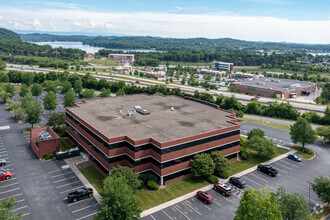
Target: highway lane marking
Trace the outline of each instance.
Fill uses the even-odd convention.
[[[75,213],[82,210],[92,207],[98,205],[98,203],[95,203],[95,204],[84,207],[77,210],[72,211],[72,213]]]
[[[57,189],[60,188],[73,184],[80,182],[80,180],[76,181],[69,183],[59,186],[56,187]]]
[[[151,214],[150,217],[154,220],[156,220]]]
[[[82,202],[91,200],[92,198],[88,199],[82,200],[66,205],[69,207],[73,205],[78,204]],[[67,198],[66,197],[66,199],[67,199]]]
[[[280,166],[292,171],[294,170],[281,164],[277,162],[276,165],[280,165]]]
[[[74,188],[60,192],[60,194],[67,193],[65,192],[73,191],[82,187],[84,186],[81,185],[80,187]]]
[[[197,213],[200,215],[203,215],[195,209],[186,202],[184,202],[184,203]]]
[[[17,182],[15,183],[14,183],[7,185],[2,185],[1,188],[9,187],[10,186],[20,184]]]
[[[6,191],[1,191],[0,194],[2,194],[10,192],[21,189],[20,187]]]
[[[163,209],[162,211],[169,219],[173,220]]]
[[[53,183],[57,183],[63,181],[75,178],[76,178],[78,177],[75,176],[71,177],[59,180],[53,181]]]
[[[97,212],[93,212],[95,213],[92,213],[88,215],[81,217],[75,220],[77,220],[85,219],[86,218],[97,214]]]
[[[294,167],[299,168],[299,167],[290,163],[283,160],[279,161],[277,161],[279,162],[277,163],[282,162],[289,165],[294,166]]]
[[[279,169],[279,168],[272,165],[272,167],[284,173],[286,173],[288,172],[281,169]],[[277,175],[281,176],[278,174],[277,174]]]
[[[49,177],[51,178],[54,178],[68,174],[73,173],[71,171],[63,174],[59,174],[54,176]]]
[[[17,208],[11,211],[15,211],[29,207],[27,206],[23,206],[18,208]]]
[[[244,177],[244,178],[252,182],[261,187],[262,186],[258,183],[252,180],[245,176]]]
[[[257,176],[251,173],[249,174],[252,175],[252,176],[261,180],[267,183],[269,182],[265,180],[260,177]]]
[[[173,207],[177,210],[184,216],[189,220],[191,219],[187,216],[175,206]]]

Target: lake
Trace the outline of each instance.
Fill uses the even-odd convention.
[[[105,49],[117,51],[130,52],[159,52],[155,50],[146,50],[142,49],[138,50],[130,49],[131,50],[123,49],[112,49],[100,47],[95,47],[87,45],[83,45],[82,42],[69,42],[59,41],[55,41],[53,42],[31,42],[29,43],[34,43],[40,45],[49,45],[53,47],[53,48],[57,48],[60,47],[65,48],[80,49],[87,52],[88,53],[93,53],[93,54],[97,52],[101,49]]]

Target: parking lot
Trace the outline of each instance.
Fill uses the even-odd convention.
[[[143,218],[144,220],[167,219],[233,219],[235,211],[244,192],[245,189],[257,189],[260,190],[264,187],[268,187],[271,191],[276,191],[279,186],[283,186],[289,194],[296,192],[303,195],[308,203],[310,200],[310,208],[311,210],[323,203],[312,190],[309,193],[309,185],[307,181],[312,182],[314,177],[323,176],[330,176],[330,170],[321,169],[324,167],[329,167],[329,163],[325,153],[325,150],[329,156],[330,150],[324,147],[318,142],[314,145],[309,147],[316,151],[317,155],[313,160],[307,161],[297,162],[284,158],[270,165],[279,171],[277,177],[271,177],[256,170],[241,177],[246,181],[246,187],[244,189],[240,189],[228,183],[232,189],[232,195],[228,197],[225,197],[212,189],[208,191],[213,197],[213,203],[207,205],[195,197],[190,198],[179,203],[152,214]],[[271,138],[279,139],[286,143],[290,143],[288,132],[277,129],[269,128],[260,127],[264,130],[266,135]],[[245,123],[240,126],[243,131],[248,131],[257,126],[250,123]]]
[[[39,161],[30,146],[30,134],[23,134],[23,130],[31,125],[25,124],[17,124],[13,119],[12,114],[5,109],[8,107],[2,104],[0,107],[0,159],[6,159],[8,163],[3,167],[12,169],[13,175],[11,179],[0,181],[0,200],[6,198],[6,196],[15,197],[18,203],[14,208],[14,212],[23,212],[23,219],[75,219],[79,220],[86,219],[92,219],[95,214],[98,207],[97,203],[94,198],[87,199],[69,204],[66,199],[67,193],[83,185],[80,181],[67,165],[64,161]],[[44,125],[45,120],[38,125]]]

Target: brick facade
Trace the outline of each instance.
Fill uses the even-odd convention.
[[[60,149],[60,139],[58,135],[49,127],[42,127],[38,128],[33,128],[31,129],[30,138],[30,145],[33,150],[38,158],[39,158],[43,157],[46,153],[50,154],[51,153],[55,153],[59,151]],[[39,140],[38,136],[42,131],[46,131],[50,134],[52,138],[48,140]]]

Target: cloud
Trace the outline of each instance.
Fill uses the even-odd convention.
[[[46,6],[54,8],[71,9],[79,9],[80,7],[80,5],[79,4],[69,3],[58,2],[48,1],[29,1],[26,3],[32,4],[36,6]]]
[[[183,10],[185,8],[178,6],[174,7],[178,10]]]
[[[185,38],[196,37],[219,38],[227,37],[245,40],[258,41],[263,41],[307,43],[317,43],[330,44],[330,20],[308,21],[310,20],[300,21],[269,17],[243,16],[221,12],[210,14],[189,14],[145,12],[97,12],[78,9],[40,9],[32,12],[26,9],[10,8],[0,7],[0,13],[3,18],[0,22],[0,26],[11,29],[33,31],[41,31],[80,32],[89,33],[93,35],[108,35],[115,34],[130,35],[172,37]]]

